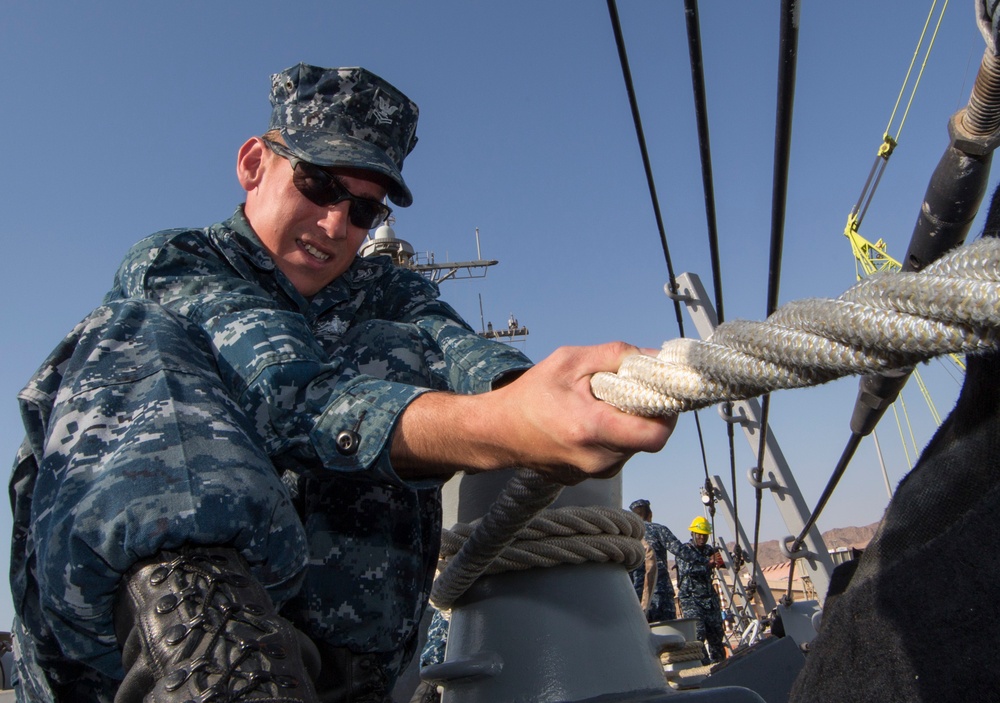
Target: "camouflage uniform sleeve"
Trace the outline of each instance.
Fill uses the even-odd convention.
[[[491,390],[494,384],[530,367],[531,361],[514,347],[479,336],[450,305],[438,298],[438,287],[416,272],[394,266],[389,284],[380,284],[378,288],[384,296],[379,312],[386,318],[414,324],[441,350],[447,362],[442,371],[445,375],[448,388],[456,393],[473,394]]]
[[[444,662],[448,634],[450,614],[446,614],[439,610],[434,610],[431,621],[428,626],[426,642],[420,654],[419,664],[421,668]]]
[[[273,270],[274,264],[262,251],[255,257],[234,255],[207,233],[195,231],[151,238],[132,252],[115,277],[120,296],[149,298],[195,323],[205,331],[216,353],[223,382],[252,421],[269,455],[289,454],[305,460],[316,460],[326,468],[351,472],[370,472],[374,479],[400,482],[389,462],[387,449],[393,429],[406,406],[430,388],[373,377],[360,371],[354,353],[331,354],[318,343],[306,315],[278,290],[265,290],[258,269]],[[447,388],[460,393],[483,392],[495,376],[526,364],[523,356],[502,352],[497,345],[475,335],[447,305],[422,292],[412,283],[395,291],[396,299],[407,302],[390,304],[370,294],[365,315],[414,324],[446,353]],[[363,439],[354,454],[340,452],[336,437],[343,430],[353,430]],[[372,287],[373,291],[393,286]]]
[[[680,541],[669,528],[664,525],[656,523],[651,523],[650,526],[657,534],[659,538],[669,552],[673,554],[677,557],[681,557],[686,553],[686,549],[689,545],[680,542]]]
[[[365,377],[345,357],[331,357],[317,342],[304,312],[279,299],[277,291],[264,290],[253,271],[239,270],[239,266],[274,268],[273,262],[266,258],[244,262],[222,252],[208,232],[195,230],[151,238],[133,248],[115,278],[119,296],[151,299],[192,322],[204,331],[214,350],[223,383],[252,422],[269,456],[287,454],[337,470],[357,472],[373,469],[385,480],[399,481],[385,460],[379,461],[398,416],[406,406],[426,389]],[[366,440],[353,456],[338,452],[336,438],[340,430],[351,429],[349,418],[364,413],[364,426],[356,429]]]

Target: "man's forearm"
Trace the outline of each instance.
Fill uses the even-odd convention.
[[[394,470],[404,479],[416,479],[446,476],[459,471],[474,472],[509,467],[515,464],[504,452],[499,419],[489,412],[490,401],[483,395],[461,395],[439,392],[422,394],[410,404],[401,416],[393,436],[390,455]]]
[[[402,413],[393,434],[390,455],[395,471],[404,479],[445,475],[458,470],[482,471],[509,468],[525,468],[538,470],[563,483],[575,483],[589,477],[608,477],[618,472],[630,456],[639,451],[659,451],[673,428],[674,418],[651,419],[627,415],[592,396],[589,379],[596,371],[615,371],[624,357],[639,350],[619,342],[595,347],[562,348],[500,389],[477,395],[459,395],[437,392],[425,393],[411,402]]]

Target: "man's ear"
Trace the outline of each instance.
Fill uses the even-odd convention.
[[[242,145],[238,152],[237,165],[237,177],[242,187],[248,192],[254,190],[259,184],[263,174],[264,160],[264,153],[267,148],[259,137],[252,137]]]

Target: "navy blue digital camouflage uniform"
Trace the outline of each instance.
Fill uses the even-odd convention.
[[[683,543],[667,528],[663,525],[663,534],[667,540],[667,549],[675,555],[678,575],[677,584],[677,595],[684,618],[697,618],[697,638],[705,642],[709,649],[706,663],[720,661],[725,658],[724,641],[724,634],[719,596],[713,585],[713,571],[709,561],[719,549],[707,544],[698,547],[691,541]]]
[[[655,556],[657,572],[656,580],[646,616],[648,623],[676,619],[675,594],[667,562],[668,545],[672,534],[665,526],[648,521],[644,523],[645,539],[650,546]],[[641,601],[645,580],[645,565],[644,563],[630,573],[637,595]]]
[[[81,322],[43,364],[19,396],[27,434],[10,480],[14,519],[11,563],[20,701],[111,701],[123,672],[112,622],[113,602],[122,575],[134,562],[186,543],[231,546],[242,553],[282,614],[314,639],[359,652],[378,652],[390,681],[411,659],[437,561],[441,518],[439,481],[405,482],[397,476],[389,460],[390,435],[405,406],[429,388],[480,394],[503,375],[531,364],[514,348],[480,338],[438,295],[437,286],[382,257],[356,260],[345,274],[307,301],[277,268],[239,209],[230,220],[201,230],[169,230],[144,239],[128,253],[102,306]],[[337,434],[349,429],[361,438],[355,452],[338,452]]]
[[[421,651],[419,662],[421,668],[441,663],[444,661],[447,643],[450,615],[444,613],[440,610],[435,609],[428,627],[425,645]]]

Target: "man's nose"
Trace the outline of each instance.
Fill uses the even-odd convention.
[[[332,239],[342,239],[346,238],[348,234],[350,201],[346,200],[326,207],[326,215],[319,223],[327,235]]]

